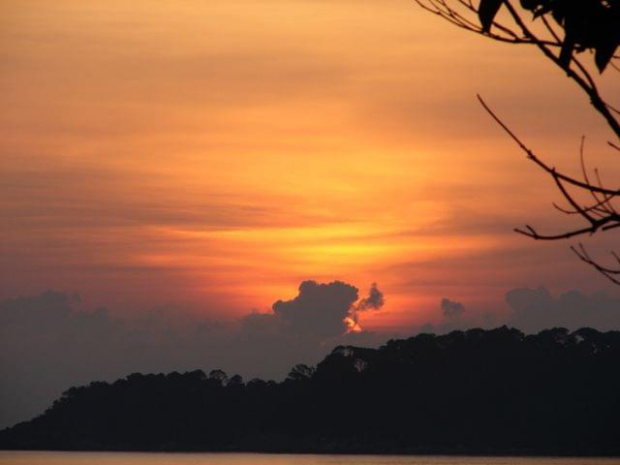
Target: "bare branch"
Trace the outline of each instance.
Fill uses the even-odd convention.
[[[616,23],[603,21],[598,24],[599,17],[590,16],[590,10],[580,9],[566,13],[574,16],[572,22],[565,18],[561,23],[550,21],[551,17],[557,18],[556,6],[537,2],[521,3],[522,11],[512,4],[513,0],[500,0],[498,5],[495,0],[480,0],[474,6],[474,0],[415,0],[421,7],[458,27],[500,42],[531,45],[539,49],[545,57],[557,66],[588,96],[593,107],[603,118],[620,141],[620,111],[604,99],[597,85],[597,81],[577,55],[581,51],[588,49],[601,73],[607,65],[616,72],[620,70],[614,61],[619,58],[609,54],[620,42],[616,43],[615,32]],[[545,163],[495,114],[479,94],[478,99],[485,110],[519,147],[529,159],[550,176],[569,208],[553,205],[560,212],[582,220],[587,224],[553,234],[540,233],[530,225],[515,229],[516,232],[536,240],[551,241],[596,234],[620,228],[620,216],[613,202],[620,199],[620,187],[611,188],[604,186],[598,169],[588,172],[585,161],[585,141],[583,137],[579,148],[581,171],[581,179],[570,176]],[[587,263],[614,283],[620,284],[620,255],[615,252],[610,252],[618,266],[605,266],[590,256],[583,244],[571,248],[583,262]],[[608,38],[601,48],[571,34],[569,30],[577,22],[596,29],[598,36]],[[533,14],[531,21],[540,18],[541,28],[530,27],[522,15],[526,12]],[[497,20],[497,11],[502,4],[507,10],[509,20]],[[620,146],[609,140],[608,145],[615,150],[620,151]],[[620,10],[613,10],[615,16]],[[611,10],[603,9],[603,14]],[[589,200],[583,203],[584,198]]]
[[[615,284],[620,285],[620,257],[616,252],[611,252],[611,254],[614,258],[617,264],[614,268],[602,265],[597,261],[591,258],[584,246],[580,243],[577,247],[571,246],[571,250],[582,260],[608,279]]]
[[[563,181],[578,187],[603,194],[607,194],[615,196],[620,195],[620,189],[615,189],[615,190],[603,188],[587,183],[578,180],[564,174],[555,172],[555,169],[547,165],[538,158],[508,127],[489,107],[479,94],[476,96],[484,108],[489,114],[502,128],[519,146],[526,154],[528,158],[534,162],[542,168],[548,173],[556,176]]]

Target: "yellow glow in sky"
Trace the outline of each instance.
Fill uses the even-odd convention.
[[[534,51],[493,43],[448,27],[406,0],[325,2],[305,0],[237,1],[170,0],[128,1],[21,0],[4,2],[0,22],[0,94],[5,110],[0,116],[2,240],[2,298],[49,288],[80,292],[86,300],[129,311],[172,301],[188,302],[200,313],[235,318],[293,295],[300,281],[341,279],[365,290],[374,281],[386,293],[386,309],[365,317],[364,328],[386,328],[428,319],[445,296],[488,310],[501,308],[503,294],[512,287],[545,285],[551,288],[603,289],[608,285],[574,259],[563,243],[542,248],[511,232],[524,222],[545,221],[555,189],[492,124],[475,101],[475,93],[483,93],[531,142],[548,151],[548,158],[575,168],[579,134],[605,134],[582,95]],[[574,141],[557,127],[570,128]]]

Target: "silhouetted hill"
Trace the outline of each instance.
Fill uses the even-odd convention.
[[[440,336],[424,334],[404,340],[393,340],[377,350],[338,346],[315,368],[297,365],[282,383],[255,379],[245,384],[239,376],[228,377],[221,371],[148,375],[134,374],[110,384],[99,382],[66,391],[42,416],[0,432],[0,446],[5,449],[140,450],[401,453],[620,455],[620,332],[601,333],[588,328],[569,333],[566,329],[555,329],[528,336],[506,327],[488,331],[477,329]]]

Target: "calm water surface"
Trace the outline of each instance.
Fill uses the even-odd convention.
[[[347,465],[351,464],[360,465],[620,465],[620,459],[568,458],[516,458],[504,457],[500,458],[478,457],[448,457],[360,456],[299,455],[243,454],[191,454],[117,453],[39,452],[0,452],[0,465]]]

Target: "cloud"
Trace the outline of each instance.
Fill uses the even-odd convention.
[[[100,308],[90,311],[78,311],[79,298],[61,292],[47,291],[37,295],[0,301],[0,428],[32,417],[42,412],[67,388],[97,380],[111,381],[134,372],[158,372],[183,371],[197,368],[212,369],[221,364],[251,371],[247,366],[235,362],[243,358],[243,349],[234,341],[234,331],[218,323],[205,320],[184,320],[174,313],[174,308],[156,310],[141,319],[125,320],[112,317],[106,309]]]
[[[369,291],[368,297],[361,299],[356,307],[356,311],[375,310],[379,309],[384,306],[385,301],[383,292],[379,290],[376,283],[372,283],[371,287]]]
[[[260,313],[255,312],[247,315],[242,319],[242,329],[244,333],[253,334],[274,335],[280,333],[282,325],[281,326],[281,321],[272,314]]]
[[[238,373],[247,379],[254,377],[281,378],[297,363],[316,364],[336,345],[354,345],[377,346],[389,338],[407,337],[419,332],[445,333],[453,330],[480,327],[489,328],[506,324],[530,332],[557,326],[565,326],[571,329],[587,326],[602,330],[620,329],[620,299],[602,294],[587,295],[573,290],[554,298],[546,289],[515,289],[505,294],[510,314],[494,313],[491,320],[488,313],[464,308],[463,304],[444,298],[436,310],[436,323],[402,329],[400,334],[374,333],[348,327],[344,320],[350,319],[357,324],[357,317],[362,311],[379,309],[385,297],[375,284],[360,301],[358,288],[340,281],[325,283],[303,281],[294,299],[276,301],[272,313],[252,313],[239,320],[238,324],[227,324],[202,317],[184,318],[178,308],[171,306],[159,308],[136,320],[115,318],[104,308],[81,312],[79,298],[65,293],[49,291],[37,295],[0,301],[0,428],[39,414],[67,388],[97,380],[111,381],[134,372],[165,372],[201,369],[207,372],[220,367],[230,375]]]
[[[410,334],[423,332],[428,333],[445,334],[455,330],[465,330],[478,327],[489,329],[504,325],[516,328],[526,333],[537,333],[542,330],[557,327],[564,327],[570,330],[589,327],[602,331],[620,330],[620,298],[603,293],[586,294],[575,289],[554,297],[545,287],[512,289],[505,294],[508,313],[498,307],[492,312],[479,309],[467,310],[462,303],[443,298],[440,303],[443,319],[424,323],[408,329]]]
[[[440,307],[444,316],[450,319],[457,318],[461,316],[465,312],[465,308],[463,304],[459,302],[453,301],[447,298],[443,298],[441,302]]]
[[[358,299],[358,288],[340,281],[324,284],[304,280],[295,299],[274,302],[272,314],[250,313],[235,324],[227,324],[199,317],[182,317],[175,306],[160,307],[137,319],[116,319],[104,308],[87,311],[78,310],[79,298],[62,292],[47,291],[37,295],[0,301],[0,428],[31,418],[45,409],[67,388],[97,380],[111,381],[134,372],[164,372],[222,368],[230,374],[239,373],[247,379],[257,376],[271,378],[283,377],[297,363],[315,364],[336,345],[349,343],[378,344],[383,341],[376,333],[349,334],[344,320],[353,310]],[[371,290],[368,298],[376,308],[381,299]]]
[[[117,364],[123,360],[119,358],[112,362],[121,353],[110,353],[108,349],[116,343],[120,328],[118,322],[112,320],[105,309],[99,309],[92,312],[79,312],[74,308],[78,298],[62,293],[48,291],[35,296],[15,298],[0,302],[0,427],[40,412],[49,405],[51,395],[56,396],[74,382],[84,383],[110,373],[110,364]]]
[[[583,327],[591,327],[601,330],[611,330],[620,328],[620,298],[610,296],[603,293],[597,293],[589,295],[574,290],[561,294],[555,299],[547,289],[540,287],[536,289],[523,288],[510,290],[506,295],[506,302],[513,313],[507,323],[527,332],[536,332],[546,328],[561,326],[573,330]]]
[[[303,281],[299,287],[299,294],[294,299],[287,301],[280,300],[273,304],[273,310],[275,315],[282,320],[287,331],[297,335],[309,335],[315,337],[326,338],[339,336],[346,332],[347,327],[344,320],[349,314],[353,305],[358,299],[358,289],[348,284],[338,281],[327,284],[320,284],[314,281]]]

